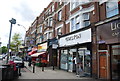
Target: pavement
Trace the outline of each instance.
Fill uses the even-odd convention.
[[[33,65],[29,67],[28,64],[28,62],[25,62],[25,69],[24,67],[21,71],[22,74],[23,75],[18,78],[20,79],[92,79],[89,77],[90,78],[86,77],[76,77],[75,73],[71,73],[66,71],[56,69],[54,70],[50,67],[44,67],[44,71],[42,71],[42,67],[39,67],[35,66],[35,71],[33,74]],[[26,71],[24,73],[23,69]]]
[[[29,67],[28,64],[28,62],[25,62],[25,68],[22,68],[21,70],[21,74],[22,74],[19,78],[18,80],[26,80],[24,79],[28,80],[27,79],[31,80],[35,79],[33,80],[39,80],[39,79],[43,80],[41,79],[46,80],[52,79],[59,80],[63,80],[61,81],[66,80],[71,80],[74,81],[72,80],[86,81],[100,81],[102,80],[97,80],[90,77],[78,77],[74,74],[76,73],[73,73],[62,70],[57,69],[53,70],[52,67],[45,67],[43,72],[42,70],[42,67],[39,67],[35,66],[35,71],[33,74],[33,65]]]

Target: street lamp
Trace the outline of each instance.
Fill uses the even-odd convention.
[[[12,18],[12,19],[8,21],[11,23],[10,30],[9,38],[8,45],[8,51],[7,58],[7,62],[5,63],[8,63],[9,55],[10,55],[9,51],[10,47],[11,36],[12,30],[12,25],[15,24],[16,24],[16,19]]]
[[[26,36],[25,35],[24,40],[22,44],[23,45],[21,46],[25,46],[24,47],[21,48],[23,49],[23,56],[21,57],[25,57],[24,56],[25,47],[26,46],[25,43]],[[27,32],[26,27],[20,24],[16,24],[19,26],[23,27],[25,30],[25,34]]]

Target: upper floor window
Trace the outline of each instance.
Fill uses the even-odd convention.
[[[57,35],[60,35],[61,33],[61,28],[58,28],[57,31]]]
[[[75,23],[76,21],[75,25],[76,23],[76,29],[79,29],[80,27],[80,16],[76,16]]]
[[[52,32],[49,32],[49,39],[53,38],[52,37]]]
[[[41,43],[42,42],[42,38],[40,37],[39,39],[39,43]]]
[[[52,12],[54,12],[54,5],[52,5]]]
[[[71,10],[72,10],[77,7],[81,4],[84,4],[82,2],[76,1],[72,1],[71,4]]]
[[[62,3],[62,0],[59,0],[59,5],[63,4]]]
[[[106,3],[106,17],[108,18],[116,15],[119,14],[118,6],[118,2],[116,1],[110,1]]]
[[[48,34],[46,34],[48,33],[44,34],[44,40],[47,40],[48,38]]]
[[[42,33],[42,26],[40,26],[40,33]]]
[[[71,10],[75,8],[76,6],[76,2],[71,2]]]
[[[75,26],[75,20],[76,19],[72,18],[71,23],[71,31],[74,31],[76,29]]]
[[[50,25],[49,24],[49,20],[47,18],[46,22],[46,26]]]
[[[83,15],[83,27],[89,26],[90,24],[90,22],[89,13],[83,13],[82,17]]]
[[[49,22],[49,26],[52,26],[53,20],[52,22],[52,17],[50,17]]]
[[[71,19],[71,31],[76,31],[74,30],[80,29],[80,16],[79,15],[77,16],[76,17]]]
[[[62,19],[62,13],[61,9],[58,13],[58,21],[61,21]]]

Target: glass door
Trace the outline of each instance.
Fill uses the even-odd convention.
[[[61,50],[61,61],[60,68],[66,70],[68,69],[67,65],[68,67],[68,60],[67,59],[68,55],[67,57],[68,53],[67,50]]]
[[[70,52],[68,59],[68,70],[69,72],[73,72],[73,56]]]
[[[79,48],[78,51],[78,55],[79,53],[78,58],[80,61],[81,67],[80,65],[81,70],[81,74],[82,72],[81,76],[90,76],[91,70],[91,55],[89,50],[87,50],[87,48],[82,49],[84,48]]]
[[[73,60],[76,56],[76,54],[77,50],[75,49],[70,49],[68,57],[68,71],[71,72],[76,72],[76,70],[75,61]]]

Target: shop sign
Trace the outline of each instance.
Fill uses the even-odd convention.
[[[78,44],[86,43],[87,42],[91,42],[91,27],[90,29],[83,31],[79,32],[66,36],[59,39],[59,45],[60,47],[64,46],[68,46]]]
[[[111,23],[111,31],[113,31],[112,36],[116,36],[120,35],[120,31],[118,31],[116,30],[120,30],[120,22],[118,23]],[[115,32],[114,33],[114,31],[115,31]]]
[[[39,45],[38,46],[38,51],[41,52],[42,51],[46,51],[47,49],[47,42]]]
[[[105,24],[101,25],[97,27],[97,39],[98,43],[101,43],[101,41],[104,41],[104,43],[108,43],[106,44],[111,43],[115,43],[119,42],[120,36],[120,20],[115,20],[115,21]]]

